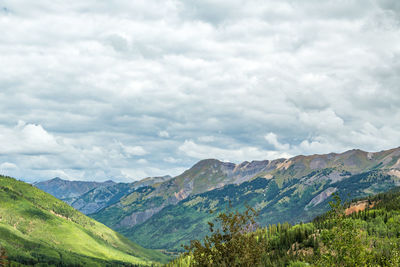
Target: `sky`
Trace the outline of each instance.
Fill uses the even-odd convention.
[[[284,1],[264,0],[213,0],[122,0],[116,1],[0,0],[0,173],[31,182],[58,177],[73,180],[110,180],[128,182],[151,176],[178,175],[201,159],[211,158],[238,163],[246,161],[345,151],[354,148],[370,151],[378,151],[400,146],[400,0],[326,0],[288,0]]]

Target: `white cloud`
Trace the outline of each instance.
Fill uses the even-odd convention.
[[[128,156],[142,156],[147,154],[147,152],[143,147],[139,146],[123,146],[123,149]]]
[[[168,132],[166,131],[161,131],[158,133],[159,137],[165,138],[169,138],[170,136]]]
[[[138,162],[136,163],[143,164],[148,164],[148,161],[145,159],[140,159],[136,161]]]
[[[142,165],[142,168],[127,168],[121,169],[122,177],[120,177],[121,182],[122,181],[130,182],[133,180],[137,180],[141,178],[149,177],[153,177],[164,176],[166,172],[167,173],[171,173],[178,174],[185,172],[185,168],[180,168],[160,169],[156,167],[145,167],[144,169]]]
[[[288,144],[283,144],[278,141],[277,136],[277,135],[271,132],[264,136],[264,137],[267,141],[269,143],[275,147],[277,151],[288,151],[290,147],[290,145]]]
[[[287,158],[291,156],[288,153],[282,152],[261,150],[256,147],[242,147],[235,149],[221,149],[221,148],[204,145],[197,144],[191,140],[186,140],[179,148],[180,151],[191,157],[198,159],[214,158],[219,159],[226,161],[239,162],[249,160],[275,159],[278,158]]]
[[[332,110],[329,109],[327,110],[312,111],[306,112],[301,112],[299,115],[299,120],[301,123],[303,125],[319,131],[319,132],[323,132],[340,131],[344,126],[344,121]]]
[[[322,154],[327,152],[325,151],[338,152],[343,152],[345,149],[340,146],[341,145],[334,144],[322,137],[317,137],[311,140],[303,140],[299,145],[294,148],[296,151],[300,151],[300,153],[311,154]]]
[[[56,137],[47,132],[41,125],[27,124],[23,121],[19,121],[17,126],[13,127],[14,128],[2,127],[0,125],[0,154],[6,155],[9,154],[55,154],[63,152],[63,148],[59,141]]]
[[[142,177],[142,178],[146,177],[147,173],[144,171],[140,169],[136,169],[123,168],[125,169],[121,169],[121,171],[122,175],[128,179],[134,180],[138,180],[138,177]]]
[[[198,141],[207,143],[215,141],[215,137],[213,136],[201,136],[197,138],[198,140]]]
[[[19,168],[17,167],[18,166],[14,164],[9,162],[5,162],[0,165],[0,170],[8,170],[12,169],[11,170]]]
[[[350,148],[374,151],[400,146],[400,96],[399,92],[400,76],[400,11],[396,0],[374,1],[354,0],[338,5],[333,1],[169,1],[149,0],[108,2],[91,0],[63,2],[44,0],[27,2],[3,0],[0,9],[0,29],[2,36],[0,47],[0,62],[6,62],[7,68],[0,68],[0,162],[11,162],[19,167],[12,174],[30,180],[45,179],[57,174],[72,179],[138,179],[144,176],[175,174],[202,158],[216,157],[236,161],[279,157],[285,153],[292,155],[337,152]]]
[[[163,159],[165,162],[170,163],[178,163],[180,160],[177,159],[172,157],[167,157]]]

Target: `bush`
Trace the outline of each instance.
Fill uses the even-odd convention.
[[[220,225],[220,229],[215,230],[215,223],[208,222],[211,235],[205,237],[203,243],[198,240],[192,240],[189,246],[185,246],[187,256],[192,256],[190,266],[258,266],[261,262],[261,258],[263,249],[259,244],[254,231],[256,227],[255,217],[257,216],[257,212],[248,205],[246,211],[242,213],[235,211],[231,211],[219,214],[216,219],[217,224]]]

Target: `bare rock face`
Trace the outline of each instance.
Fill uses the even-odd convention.
[[[393,169],[389,171],[388,174],[394,176],[398,178],[400,178],[400,170],[398,169]],[[400,160],[399,161],[400,163]]]
[[[229,176],[233,178],[233,182],[237,184],[241,183],[248,180],[258,173],[259,173],[267,168],[270,161],[266,160],[262,161],[256,161],[248,162],[246,161],[240,164],[236,165],[232,172]]]
[[[309,207],[314,207],[321,203],[329,197],[335,192],[337,191],[337,188],[331,187],[329,187],[322,192],[316,196],[309,202],[305,208],[306,211]]]
[[[183,190],[185,189],[181,189],[179,192],[175,192],[174,195],[178,202],[186,198],[186,196],[187,198],[189,194],[188,193]]]
[[[370,152],[368,152],[367,157],[369,160],[372,160],[374,156],[374,153]]]
[[[139,212],[135,212],[130,215],[123,218],[117,226],[118,227],[131,227],[137,224],[143,223],[144,222],[164,208],[164,206],[159,206],[161,207],[158,207]]]
[[[327,174],[321,173],[317,173],[314,175],[310,177],[304,177],[302,180],[302,182],[306,185],[311,185],[316,182],[327,181],[331,184],[338,182],[351,176],[351,174],[350,172],[346,172],[334,170],[333,170]]]

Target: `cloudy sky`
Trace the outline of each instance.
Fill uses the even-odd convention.
[[[304,154],[339,152],[354,148],[376,151],[400,146],[400,0],[275,1],[205,0],[122,0],[116,1],[0,0],[0,173],[33,182],[58,176],[67,179],[132,181],[149,176],[178,174],[202,158],[214,158],[237,163],[246,160],[269,159]]]

